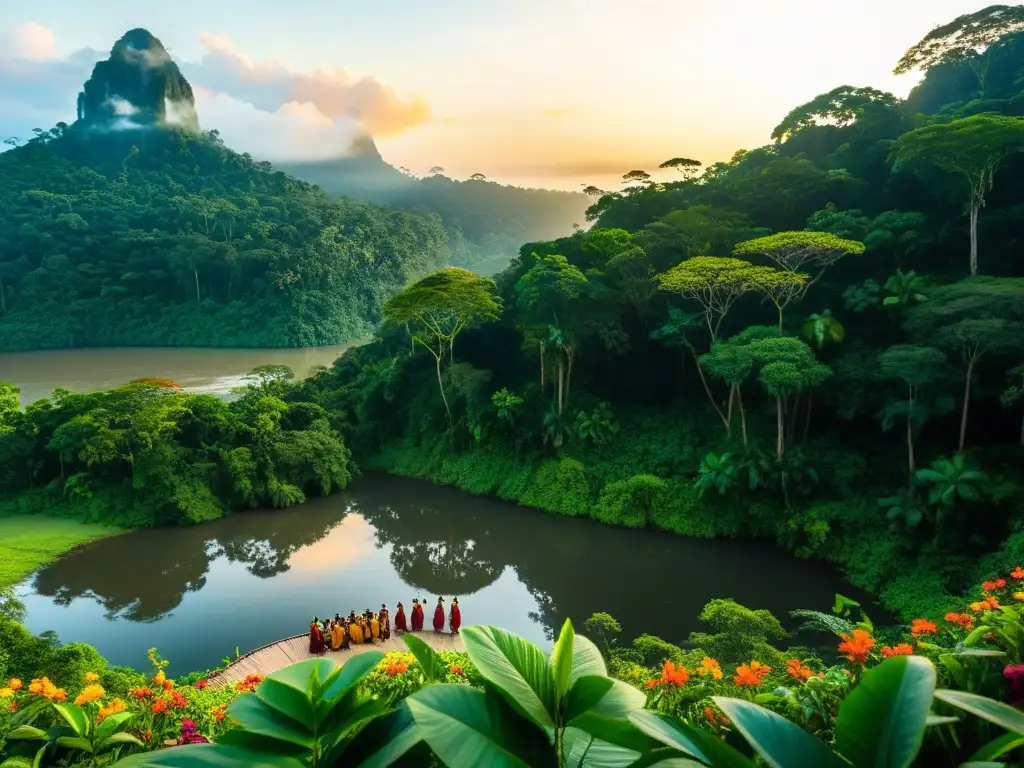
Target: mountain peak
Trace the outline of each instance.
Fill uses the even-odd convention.
[[[78,97],[78,120],[84,124],[101,129],[115,129],[174,124],[195,130],[199,128],[192,88],[159,39],[143,28],[136,28],[125,33],[115,44],[108,59],[97,63]]]

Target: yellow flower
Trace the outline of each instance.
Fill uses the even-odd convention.
[[[85,687],[75,700],[75,705],[82,705],[100,699],[105,695],[105,691],[103,687],[97,684],[93,684]]]
[[[119,698],[115,698],[108,704],[99,710],[97,717],[97,723],[102,722],[107,716],[123,712],[127,709],[125,702]]]
[[[1024,591],[1020,592],[1016,592],[1012,595],[1014,599],[1024,601]]]
[[[9,687],[0,688],[0,699],[7,699],[13,697],[14,693],[13,689]]]
[[[153,683],[159,686],[163,686],[166,679],[166,676],[163,670],[161,670],[153,677]]]
[[[705,676],[710,674],[714,680],[720,680],[724,677],[718,661],[710,657],[704,657],[697,671],[700,676]]]
[[[99,675],[93,672],[87,672],[85,675],[85,680],[88,682],[96,682],[100,679]]]
[[[22,689],[23,685],[22,681],[17,678],[11,678],[8,683],[7,687],[11,688],[14,692]]]

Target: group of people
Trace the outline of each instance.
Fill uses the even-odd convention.
[[[309,628],[309,652],[319,656],[328,650],[335,651],[350,649],[351,645],[386,641],[390,639],[392,630],[391,615],[383,603],[379,612],[367,610],[358,616],[353,610],[347,618],[336,614],[333,619],[320,619],[314,615]],[[413,599],[408,619],[402,602],[397,604],[393,627],[396,632],[418,632],[423,630],[425,618],[425,600]],[[457,633],[461,626],[461,613],[457,598],[453,598],[447,617],[450,633]],[[439,597],[433,616],[433,630],[439,633],[444,631],[446,618],[443,598]]]

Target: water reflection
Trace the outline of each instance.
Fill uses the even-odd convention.
[[[145,649],[156,643],[178,671],[214,665],[224,653],[254,647],[301,631],[313,613],[346,612],[403,600],[459,596],[466,623],[496,623],[538,642],[550,639],[567,616],[579,625],[594,612],[605,611],[619,619],[628,635],[649,632],[677,642],[699,626],[698,614],[709,598],[729,596],[753,608],[768,608],[784,619],[794,607],[828,608],[837,589],[861,598],[823,564],[798,560],[757,542],[693,540],[655,532],[627,530],[538,512],[414,481],[369,475],[343,495],[312,501],[294,510],[245,512],[199,527],[139,531],[95,543],[40,571],[25,589],[31,630],[56,629],[64,639],[91,642],[117,663],[145,664]]]

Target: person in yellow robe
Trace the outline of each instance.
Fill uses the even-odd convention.
[[[363,637],[362,641],[364,644],[371,642],[370,626],[369,623],[365,617],[361,617],[359,622]]]
[[[333,651],[337,651],[341,648],[344,638],[345,632],[341,622],[335,621],[331,630],[331,648]]]
[[[364,641],[364,636],[362,627],[360,622],[356,621],[351,623],[349,630],[352,642],[356,644],[362,644]]]
[[[370,623],[370,628],[371,636],[373,641],[377,641],[379,639],[380,631],[380,624],[379,619],[377,614],[373,614]]]

